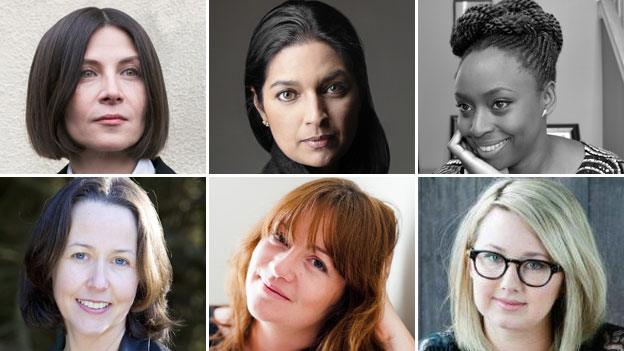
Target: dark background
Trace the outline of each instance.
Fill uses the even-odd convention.
[[[418,312],[419,339],[431,333],[444,330],[450,326],[450,303],[448,299],[447,281],[448,263],[451,248],[457,228],[463,217],[481,194],[497,178],[419,178],[419,232],[418,241],[419,249]],[[607,273],[607,322],[624,325],[624,305],[620,303],[624,298],[624,279],[620,276],[624,265],[621,258],[624,251],[624,242],[622,238],[622,228],[624,228],[624,178],[549,178],[568,187],[575,195],[585,210]]]
[[[205,219],[206,187],[205,178],[134,178],[148,193],[159,214],[164,230],[173,270],[173,282],[172,289],[168,296],[171,315],[184,324],[175,331],[172,350],[205,350],[205,285],[206,268],[205,263]],[[46,200],[53,196],[70,178],[0,178],[0,283],[0,351],[9,350],[29,351],[34,350],[47,350],[53,343],[54,333],[29,329],[22,320],[18,306],[18,277],[22,266],[23,256],[35,222],[41,211]]]
[[[414,173],[415,143],[415,90],[415,50],[414,46],[415,2],[410,0],[364,1],[354,0],[326,0],[325,2],[342,12],[353,24],[363,44],[371,92],[375,108],[388,140],[391,157],[389,173]],[[264,14],[284,0],[257,1],[253,0],[240,0],[234,1],[218,0],[209,2],[209,105],[210,173],[259,173],[270,156],[257,142],[250,128],[244,104],[244,69],[247,50],[253,30]]]

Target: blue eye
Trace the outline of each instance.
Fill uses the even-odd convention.
[[[484,253],[484,257],[489,261],[494,262],[500,262],[502,259],[503,258],[499,255],[494,253]]]
[[[121,258],[116,258],[115,257],[114,262],[116,265],[124,266],[129,265],[129,261],[127,259]]]
[[[524,263],[524,266],[530,270],[537,271],[542,270],[547,268],[547,266],[544,262],[538,261],[529,260]]]
[[[320,260],[315,258],[311,260],[313,266],[317,269],[323,272],[327,272],[327,268],[326,265]]]
[[[81,252],[78,252],[73,254],[72,253],[71,257],[78,260],[84,260],[88,257],[87,256],[85,253]]]

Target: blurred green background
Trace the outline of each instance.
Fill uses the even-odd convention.
[[[205,178],[177,178],[148,177],[132,179],[147,191],[159,214],[164,230],[174,272],[172,289],[168,296],[170,309],[173,318],[182,322],[182,326],[174,331],[172,350],[186,350],[197,351],[206,349],[205,340],[206,272],[205,241],[206,187]],[[43,208],[45,201],[54,195],[70,178],[0,178],[0,284],[0,351],[9,350],[46,350],[53,344],[54,332],[29,329],[22,320],[18,306],[18,279],[25,249],[35,222]]]

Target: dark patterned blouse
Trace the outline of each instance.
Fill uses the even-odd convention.
[[[624,173],[624,160],[614,153],[610,151],[582,142],[584,146],[584,158],[576,172],[578,174],[620,174]],[[467,173],[460,159],[452,159],[435,172],[442,174],[462,174]]]
[[[599,351],[624,350],[624,328],[611,324],[605,322],[599,329],[594,337],[583,344],[579,351]],[[458,347],[454,338],[454,333],[450,330],[435,333],[421,340],[419,344],[419,351],[462,351]]]

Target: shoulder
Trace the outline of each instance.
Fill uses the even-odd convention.
[[[580,166],[576,172],[580,174],[620,174],[624,173],[624,160],[614,153],[605,149],[590,144],[584,143],[584,158]]]
[[[162,160],[160,157],[156,157],[156,158],[151,160],[152,163],[154,167],[156,174],[176,174],[176,172],[167,165]]]
[[[580,351],[609,350],[624,350],[624,328],[620,326],[608,323],[606,323],[600,326],[600,327],[592,339],[584,344]]]
[[[419,351],[460,351],[455,341],[454,334],[452,330],[446,330],[448,331],[438,332],[434,333],[426,337],[419,342]]]
[[[170,351],[170,349],[164,345],[157,341],[149,339],[136,339],[127,333],[126,333],[123,338],[118,351]]]
[[[442,174],[460,174],[464,173],[464,168],[461,160],[459,159],[451,159],[444,165],[438,169],[435,173]]]

